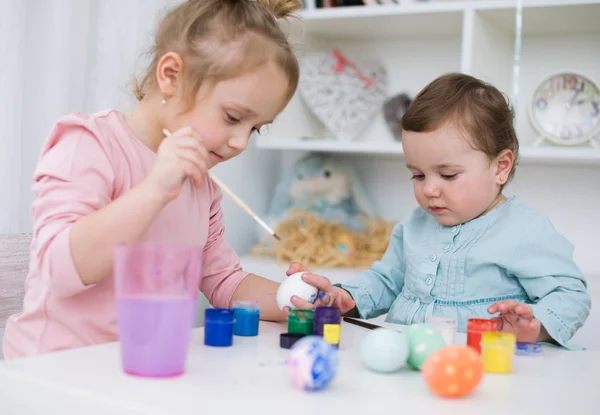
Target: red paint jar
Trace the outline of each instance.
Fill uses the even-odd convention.
[[[479,353],[481,353],[481,344],[482,333],[487,332],[493,331],[497,331],[498,327],[498,319],[492,319],[470,318],[467,322],[467,345],[475,349]]]

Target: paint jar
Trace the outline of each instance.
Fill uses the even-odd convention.
[[[482,334],[481,349],[484,371],[491,373],[495,373],[504,374],[512,372],[512,365],[516,344],[516,337],[514,333],[496,332],[486,332]]]
[[[540,343],[534,342],[516,342],[516,349],[515,354],[525,356],[541,356],[542,352],[542,347]]]
[[[314,316],[315,314],[314,310],[304,309],[293,309],[288,312],[288,333],[295,333],[308,335],[312,335],[314,330]]]
[[[341,334],[341,315],[340,310],[336,307],[317,307],[315,311],[314,324],[314,334],[318,336],[322,336],[325,341],[337,348],[339,345]]]
[[[209,346],[222,347],[227,347],[232,345],[233,341],[233,330],[235,321],[233,310],[222,308],[210,308],[205,310],[205,327],[204,344]]]
[[[235,321],[234,326],[234,335],[241,336],[258,336],[260,314],[260,308],[259,303],[252,301],[234,301],[232,307]]]
[[[455,319],[445,317],[433,316],[427,319],[426,323],[430,325],[439,331],[444,339],[446,345],[453,345],[455,342],[455,334],[457,330],[457,323]]]
[[[479,353],[481,353],[481,339],[482,333],[489,332],[495,332],[498,327],[498,319],[490,319],[470,318],[467,322],[467,345],[475,349]]]

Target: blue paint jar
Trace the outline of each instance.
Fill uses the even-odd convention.
[[[204,343],[205,345],[218,347],[227,347],[232,345],[233,341],[233,330],[235,321],[233,310],[222,308],[210,308],[205,310]]]
[[[258,336],[260,313],[260,307],[258,303],[253,301],[234,301],[232,307],[234,314],[235,321],[234,330],[234,335],[241,336]]]

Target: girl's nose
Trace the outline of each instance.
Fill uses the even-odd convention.
[[[440,193],[440,189],[438,185],[435,181],[430,181],[425,183],[423,190],[424,195],[428,197],[435,197],[439,196]]]
[[[235,149],[239,151],[243,151],[247,148],[249,140],[249,137],[241,134],[240,135],[233,137],[229,139],[228,144],[230,147]]]

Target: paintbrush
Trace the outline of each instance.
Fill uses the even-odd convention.
[[[234,201],[239,206],[260,225],[270,234],[277,240],[281,241],[281,239],[274,230],[270,227],[257,215],[251,210],[245,202],[244,202],[232,191],[218,178],[213,174],[209,174],[210,178],[220,187],[223,192],[228,194]],[[163,132],[166,136],[170,136],[172,134],[167,130],[163,128]]]

